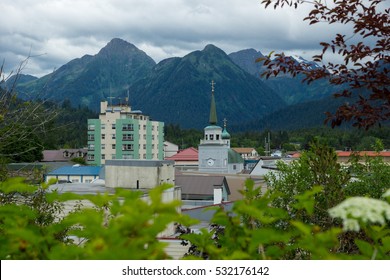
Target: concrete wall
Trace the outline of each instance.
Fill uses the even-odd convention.
[[[111,188],[120,187],[129,188],[150,189],[164,183],[174,184],[175,175],[174,174],[174,161],[144,160],[107,160],[105,167],[105,178],[106,186]]]

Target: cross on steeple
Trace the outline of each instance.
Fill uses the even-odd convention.
[[[211,81],[212,92],[214,92],[214,87],[216,83],[215,84],[214,80]]]
[[[224,124],[224,128],[226,128],[227,120],[225,117],[223,120]]]

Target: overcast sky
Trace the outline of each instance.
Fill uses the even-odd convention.
[[[40,76],[45,75],[73,59],[81,57],[86,54],[94,55],[113,38],[121,38],[135,45],[157,61],[174,56],[183,56],[192,51],[203,49],[207,44],[214,44],[228,54],[242,49],[253,48],[267,54],[273,50],[299,55],[309,59],[320,49],[319,41],[329,41],[332,35],[339,31],[336,26],[320,25],[309,26],[303,19],[307,13],[309,6],[296,10],[287,7],[275,10],[269,7],[266,11],[259,0],[86,0],[0,0],[0,60],[4,61],[6,74],[17,68],[19,63],[28,56],[32,56],[22,73]]]

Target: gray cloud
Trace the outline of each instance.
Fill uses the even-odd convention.
[[[75,58],[88,54],[95,54],[113,38],[117,37],[127,40],[143,50],[157,62],[167,57],[182,56],[192,51],[202,49],[206,44],[213,43],[228,53],[248,48],[254,48],[266,53],[272,50],[281,51],[292,51],[309,59],[319,48],[318,42],[328,40],[336,32],[335,28],[327,26],[310,26],[302,20],[310,7],[298,11],[290,8],[279,9],[275,11],[271,8],[265,10],[258,0],[216,0],[212,1],[202,0],[164,0],[160,1],[142,0],[23,0],[1,0],[0,7],[2,14],[0,21],[0,59],[5,60],[5,68],[8,72],[16,68],[20,61],[29,55],[33,55],[23,73],[41,76],[46,74]]]

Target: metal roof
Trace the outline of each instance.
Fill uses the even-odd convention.
[[[91,175],[98,176],[101,169],[101,167],[99,166],[81,166],[75,165],[73,166],[67,166],[61,167],[48,173],[47,175]]]
[[[227,195],[231,193],[227,182],[224,176],[218,176],[188,175],[182,175],[176,174],[175,179],[175,185],[181,187],[182,193],[183,195],[187,194],[196,195],[213,195],[214,191],[214,188],[219,187],[226,186]]]

